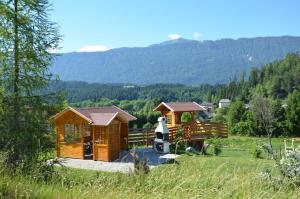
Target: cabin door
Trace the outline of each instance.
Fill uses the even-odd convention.
[[[106,127],[98,126],[94,126],[93,135],[94,136],[93,139],[94,140],[93,147],[93,159],[96,160],[105,161],[109,161],[108,148],[108,132]]]
[[[114,160],[119,158],[120,152],[121,143],[120,142],[120,123],[118,124],[111,124],[109,127],[109,140],[110,156],[111,160]]]

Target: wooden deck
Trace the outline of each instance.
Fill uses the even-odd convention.
[[[201,122],[197,121],[197,122],[186,123],[181,125],[179,125],[172,127],[168,127],[169,131],[169,137],[171,142],[174,142],[176,135],[176,133],[180,130],[184,131],[183,132],[183,138],[187,140],[191,141],[199,139],[205,139],[213,137],[223,138],[227,138],[228,136],[228,130],[227,125],[222,123],[206,122]],[[154,129],[146,129],[140,128],[138,129],[130,129],[128,135],[128,141],[129,145],[136,145],[138,144],[147,145],[147,146],[151,144],[151,140],[155,137]]]

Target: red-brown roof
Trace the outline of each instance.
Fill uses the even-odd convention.
[[[132,121],[137,119],[137,118],[128,113],[121,109],[115,106],[111,106],[107,107],[103,107],[85,108],[75,108],[69,107],[61,112],[57,114],[53,117],[55,119],[59,117],[65,113],[66,111],[70,110],[74,112],[91,123],[95,125],[109,125],[112,120],[117,117],[119,119],[124,122],[127,122]]]
[[[154,110],[155,111],[161,111],[166,109],[170,111],[176,112],[180,112],[197,111],[204,111],[206,110],[205,107],[202,106],[195,102],[175,102],[167,103],[163,102],[157,106]]]
[[[85,116],[90,119],[92,119],[91,116],[92,113],[119,113],[122,117],[128,121],[132,121],[137,119],[137,118],[128,113],[121,109],[115,106],[110,106],[108,107],[103,107],[85,108],[72,108],[74,109]]]
[[[110,124],[112,120],[116,118],[118,114],[119,113],[91,113],[90,115],[92,119],[93,123],[93,125],[97,125],[106,126]]]

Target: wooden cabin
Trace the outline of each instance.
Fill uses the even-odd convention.
[[[165,116],[167,119],[167,127],[174,127],[182,124],[181,119],[182,114],[185,112],[191,113],[194,122],[196,120],[200,111],[206,111],[205,107],[202,106],[195,102],[175,102],[169,103],[161,102],[155,109],[154,107],[154,111],[158,111],[161,112],[162,116]]]
[[[75,108],[69,107],[58,113],[50,119],[54,122],[57,136],[57,157],[66,157],[84,159],[90,159],[102,161],[112,161],[119,158],[120,150],[128,150],[128,123],[136,119],[135,117],[115,106],[108,107],[88,108]]]
[[[200,121],[199,118],[202,112],[206,112],[208,111],[206,107],[199,104],[195,102],[181,102],[169,103],[161,102],[153,111],[158,111],[167,118],[167,126],[169,130],[169,138],[171,142],[175,140],[176,134],[180,129],[184,129],[184,139],[186,139],[189,145],[195,147],[202,149],[204,145],[204,139],[210,138],[216,136],[222,138],[228,138],[227,124],[209,122],[207,121]],[[184,112],[189,112],[192,116],[192,121],[185,123],[181,122],[181,117]]]

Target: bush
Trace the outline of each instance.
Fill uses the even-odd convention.
[[[149,122],[148,122],[142,126],[144,127],[142,128],[153,128],[153,125]]]
[[[281,160],[277,163],[280,169],[282,175],[292,181],[292,183],[296,184],[296,185],[300,186],[300,146],[298,146],[298,148],[294,151],[287,151],[283,156]]]
[[[262,177],[270,182],[270,183],[274,188],[279,189],[283,186],[286,185],[290,185],[293,187],[298,186],[296,187],[300,187],[300,146],[298,146],[298,148],[294,151],[287,151],[287,152],[283,154],[282,158],[280,160],[276,160],[276,163],[280,171],[281,175],[277,177],[273,177],[270,170],[266,170],[268,171],[262,173]]]
[[[219,144],[214,144],[213,147],[214,151],[214,155],[218,156],[219,155],[220,155],[222,151],[221,148],[221,144],[217,143]]]
[[[236,135],[244,135],[248,136],[251,135],[253,130],[252,131],[251,125],[247,122],[240,122],[238,123],[233,126],[232,125],[231,131],[230,129],[231,134]]]
[[[175,137],[174,143],[170,145],[170,149],[171,153],[180,154],[181,154],[185,153],[186,145],[186,143],[184,139],[184,130],[185,129],[181,128],[176,132]]]
[[[263,155],[263,150],[261,146],[262,145],[256,144],[253,148],[252,152],[251,153],[254,159],[255,158],[263,158],[262,153]]]
[[[222,149],[222,143],[220,138],[213,138],[209,140],[209,144],[212,145],[213,149],[213,154],[217,156],[221,154],[222,150],[221,147]]]
[[[184,112],[181,117],[181,122],[185,123],[186,122],[190,122],[194,119],[193,118],[192,114],[188,112]]]

